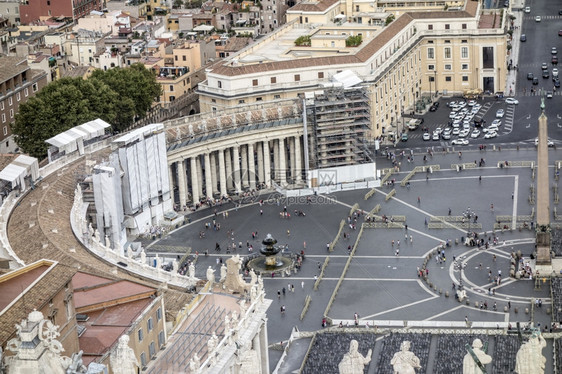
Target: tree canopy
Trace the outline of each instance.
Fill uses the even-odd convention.
[[[15,122],[12,126],[12,131],[16,142],[23,151],[39,158],[45,156],[48,145],[44,141],[73,127],[97,118],[101,118],[112,125],[114,131],[121,131],[133,123],[135,116],[143,117],[150,108],[155,98],[160,95],[161,87],[156,81],[155,75],[141,64],[136,64],[128,68],[118,68],[107,71],[98,70],[87,80],[80,78],[65,78],[52,82],[46,86],[36,95],[20,106]]]

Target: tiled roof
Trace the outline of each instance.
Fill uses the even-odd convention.
[[[24,57],[9,57],[0,57],[0,83],[4,82],[13,77],[29,69],[26,58]]]
[[[15,332],[15,325],[20,322],[24,318],[34,309],[40,310],[49,300],[71,280],[76,270],[65,265],[57,264],[38,281],[23,297],[16,301],[8,311],[0,315],[0,345],[3,345]]]
[[[397,33],[408,25],[414,19],[464,18],[474,17],[477,7],[477,2],[471,1],[467,1],[466,10],[460,11],[418,12],[409,12],[405,13],[387,26],[374,38],[358,51],[355,55],[339,56],[317,57],[297,59],[282,61],[267,62],[258,64],[239,65],[233,66],[231,62],[218,64],[212,69],[212,73],[220,75],[228,76],[249,75],[268,71],[285,70],[295,70],[315,66],[324,66],[361,63],[365,62],[375,53],[389,42]]]
[[[92,288],[75,289],[74,296],[74,301],[76,310],[84,309],[95,308],[99,305],[113,305],[125,302],[122,300],[129,300],[140,297],[145,299],[148,295],[156,293],[156,289],[151,287],[144,286],[140,284],[124,280],[115,282],[108,280],[107,284],[98,285]]]
[[[294,6],[289,9],[289,11],[293,11],[314,12],[319,12],[323,11],[327,9],[341,0],[322,0],[317,2],[312,2],[306,1],[298,3]]]

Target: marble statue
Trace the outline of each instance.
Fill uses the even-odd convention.
[[[109,238],[106,234],[105,239],[105,247],[109,249],[110,247],[111,249],[111,243]]]
[[[201,366],[200,359],[197,354],[196,352],[195,354],[191,359],[189,363],[189,368],[191,373],[195,373],[199,370]]]
[[[242,299],[239,304],[240,306],[240,315],[243,320],[246,314],[247,309],[247,305],[246,300]]]
[[[471,354],[468,351],[463,360],[463,374],[482,374],[483,372],[478,365]],[[485,365],[491,363],[492,357],[488,355],[482,350],[483,344],[480,339],[474,339],[472,346],[473,353],[474,353],[482,365]]]
[[[115,350],[111,353],[110,358],[110,365],[112,370],[114,374],[136,374],[139,367],[139,364],[134,353],[133,349],[129,347],[129,335],[122,335],[118,341],[118,345]]]
[[[215,333],[214,331],[212,335],[209,339],[207,343],[207,354],[210,355],[214,350],[218,344],[218,338]]]
[[[127,256],[129,260],[131,260],[133,256],[133,254],[132,247],[130,246],[128,246],[127,251]]]
[[[349,351],[343,357],[338,366],[340,374],[364,374],[364,366],[369,364],[370,360],[371,362],[372,349],[369,350],[366,356],[363,356],[358,350],[358,343],[355,339],[350,342],[350,347]]]
[[[250,282],[251,287],[257,283],[257,277],[253,269],[251,269],[249,273],[251,279]]]
[[[261,276],[261,273],[258,277],[257,281],[258,285],[258,289],[257,289],[259,293],[261,293],[263,289],[263,280]]]
[[[100,234],[98,230],[96,229],[94,232],[94,239],[95,243],[100,243]]]
[[[90,237],[94,235],[94,231],[91,221],[88,226],[88,230]]]
[[[230,318],[227,313],[224,318],[225,330],[226,331],[231,329],[231,322]]]
[[[256,301],[258,297],[258,293],[257,286],[252,286],[250,290],[250,299],[252,303]]]
[[[226,276],[224,281],[224,285],[226,289],[230,292],[234,292],[243,293],[247,289],[249,285],[243,280],[240,273],[241,263],[241,259],[239,255],[236,255],[226,260],[227,270]]]
[[[145,249],[141,249],[140,258],[141,258],[140,262],[141,260],[141,265],[145,266],[146,264],[146,254],[144,250]]]
[[[214,276],[215,270],[210,266],[209,266],[206,272],[206,276],[209,283],[210,281],[211,287],[212,287],[215,281],[215,274]]]
[[[193,263],[190,263],[188,269],[189,273],[189,277],[190,279],[194,279],[195,277],[195,267]]]
[[[161,268],[161,258],[157,255],[159,254],[156,254],[155,261],[155,266],[157,270],[160,270]]]
[[[64,350],[63,346],[57,338],[60,336],[59,327],[55,325],[49,320],[44,318],[41,312],[35,310],[28,314],[27,319],[23,319],[21,323],[16,324],[16,337],[8,341],[6,345],[6,349],[14,353],[12,355],[5,357],[5,363],[8,368],[8,373],[61,374],[77,374],[86,373],[86,369],[82,363],[82,352],[77,354],[73,354],[71,358],[60,355]],[[0,369],[2,369],[1,358],[0,354]]]
[[[518,374],[544,374],[546,359],[541,352],[546,346],[546,342],[539,330],[534,330],[529,340],[521,346],[517,353],[515,371]]]
[[[179,266],[178,262],[174,259],[172,262],[172,264],[173,274],[177,274],[178,272]]]
[[[415,374],[415,369],[421,368],[419,358],[412,352],[410,351],[410,347],[411,343],[408,341],[403,341],[400,347],[400,351],[395,353],[391,361],[391,366],[392,364],[394,370],[394,374]]]
[[[227,274],[227,268],[224,263],[223,263],[220,269],[220,282],[224,282],[226,278]]]

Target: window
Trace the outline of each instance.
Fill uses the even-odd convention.
[[[274,94],[274,99],[279,99],[282,97],[280,95],[276,94],[275,96]]]
[[[174,91],[174,86],[172,85],[169,86],[169,91],[172,92]]]
[[[4,114],[2,114],[2,123],[5,123],[6,121],[6,115]]]
[[[308,17],[305,17],[305,23],[308,23]]]
[[[428,30],[433,30],[433,25],[431,24],[429,25],[428,26]]]
[[[360,10],[360,6],[358,5],[356,5],[356,12],[359,12]]]
[[[300,74],[295,74],[294,77],[294,81],[300,81]]]
[[[271,84],[276,84],[276,77],[271,77],[270,80]]]
[[[217,81],[218,87],[218,88],[222,88],[222,82],[221,81]]]
[[[8,129],[7,126],[4,126],[3,129],[3,134],[5,137],[8,133]]]
[[[465,39],[464,39],[460,41],[462,42],[460,43],[466,44],[469,42]]]
[[[32,86],[33,92],[37,92],[38,91],[38,87],[37,83],[34,83]]]
[[[162,312],[161,308],[158,308],[157,311],[156,315],[157,317],[157,322],[159,322],[162,318]]]
[[[245,100],[243,99],[241,99],[237,102],[240,104],[244,104],[245,102]]]
[[[450,24],[445,24],[445,30],[450,30]]]
[[[434,82],[435,80],[434,76],[429,76],[429,82]]]
[[[252,82],[253,87],[254,86],[258,86],[258,79],[253,79]]]
[[[16,100],[19,102],[21,99],[21,94],[19,91],[16,95]]]
[[[151,318],[149,318],[147,322],[147,330],[148,332],[152,331],[153,327],[153,319]]]
[[[10,109],[10,118],[14,118],[14,110],[12,109]]]
[[[449,40],[444,40],[445,45],[446,44],[450,44],[452,42]]]
[[[432,64],[430,65],[428,65],[428,70],[435,70],[435,66]]]
[[[139,342],[142,342],[143,338],[144,337],[142,328],[141,327],[138,331],[138,338]]]
[[[183,62],[184,61],[186,61],[186,57],[184,54],[182,57]]]
[[[465,30],[467,29],[467,24],[465,23],[464,22],[461,26],[462,29]]]
[[[4,102],[2,102],[4,101],[0,102],[0,110],[4,110]]]
[[[433,47],[431,47],[427,49],[427,58],[430,59],[434,59],[435,57],[435,51]]]
[[[461,58],[465,59],[468,58],[468,47],[461,47]]]
[[[446,76],[445,78],[446,82],[451,82],[452,78],[451,80],[451,76]]]
[[[452,68],[451,64],[445,64],[444,67],[445,70],[451,70]]]
[[[482,50],[482,54],[483,68],[488,69],[493,69],[494,67],[494,47],[483,47]]]
[[[163,346],[165,342],[164,339],[164,331],[160,331],[158,335],[158,346],[161,347]]]
[[[257,102],[262,101],[263,101],[263,98],[261,97],[257,97],[256,100]]]
[[[464,82],[468,82],[468,76],[464,75],[466,76],[462,76],[462,81]]]
[[[319,79],[323,79],[324,77],[324,72],[318,72],[318,77]]]
[[[8,102],[10,106],[13,104],[13,100],[12,97],[9,97]]]
[[[141,360],[141,367],[145,367],[147,362],[146,357],[146,356],[145,352],[142,352],[140,356]]]
[[[461,67],[462,70],[468,70],[468,64],[462,64]]]
[[[444,58],[449,59],[451,58],[451,48],[449,47],[445,47],[444,50]]]
[[[151,342],[149,345],[149,355],[151,359],[154,358],[155,354],[155,346],[154,342]]]
[[[174,60],[177,61],[178,61],[178,56],[176,56],[178,55],[174,56]]]

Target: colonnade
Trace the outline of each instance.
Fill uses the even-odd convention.
[[[271,187],[273,181],[279,185],[284,186],[288,184],[302,184],[303,180],[304,164],[302,136],[296,135],[248,142],[244,144],[229,144],[218,149],[199,147],[197,154],[190,154],[190,149],[182,156],[182,160],[173,162],[169,165],[170,179],[173,190],[177,187],[179,197],[175,195],[175,203],[182,207],[205,200],[248,191]]]

